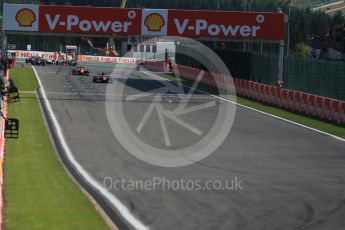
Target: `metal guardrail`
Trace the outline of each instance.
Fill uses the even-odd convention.
[[[320,5],[316,5],[313,7],[311,7],[311,10],[316,11],[316,10],[320,10],[325,8],[337,5],[343,3],[345,3],[345,0],[334,0],[336,1],[331,1],[331,3],[324,4]]]

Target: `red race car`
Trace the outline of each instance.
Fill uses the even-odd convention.
[[[78,67],[72,70],[72,75],[84,75],[89,76],[89,70],[87,68],[83,67]]]
[[[97,75],[93,77],[93,82],[96,83],[109,83],[111,80],[110,76],[106,73],[102,72],[103,73],[98,73]]]

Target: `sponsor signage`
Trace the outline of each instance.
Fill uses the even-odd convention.
[[[39,31],[42,32],[78,33],[87,34],[105,34],[128,35],[141,35],[140,27],[141,9],[104,8],[94,7],[59,6],[40,6],[40,16]]]
[[[27,31],[38,31],[39,29],[39,17],[38,19],[39,11],[39,6],[37,5],[23,4],[8,4],[4,3],[3,10],[3,28],[4,30]]]
[[[87,55],[78,55],[78,61],[82,62],[86,62],[107,63],[128,64],[135,64],[137,59],[133,58],[117,57],[95,56]],[[31,57],[42,57],[46,59],[53,59],[53,60],[57,59],[58,55],[58,53],[51,52],[35,51],[15,50],[8,50],[9,53],[14,53],[16,54],[16,58],[21,59],[25,59]],[[65,56],[65,53],[60,55]]]
[[[143,9],[141,25],[141,34],[145,36],[166,36],[168,33],[168,10],[160,9]]]
[[[243,39],[241,38],[271,40],[280,40],[284,38],[284,15],[279,13],[268,13],[234,12],[201,11],[179,10],[169,10],[169,20],[168,25],[169,29],[168,34],[173,35],[189,37],[197,37],[232,38]]]
[[[137,59],[133,58],[115,57],[97,56],[83,55],[79,55],[78,58],[79,61],[84,62],[88,62],[103,63],[107,63],[124,64],[135,64]]]
[[[176,36],[210,38],[237,39],[284,40],[284,15],[279,13],[237,12],[213,11],[175,10],[159,9],[116,8],[94,7],[36,5],[22,4],[8,4],[4,3],[4,15],[3,28],[7,31],[30,31],[46,33],[63,33],[113,35],[124,36]]]
[[[16,58],[23,59],[25,59],[31,57],[44,57],[46,59],[55,59],[57,54],[53,52],[49,52],[35,51],[15,50],[8,50],[8,52],[17,54],[16,55]]]

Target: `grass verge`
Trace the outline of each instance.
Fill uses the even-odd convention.
[[[239,104],[253,108],[267,113],[281,117],[298,123],[304,125],[335,135],[342,138],[345,138],[345,127],[341,126],[337,124],[317,119],[301,114],[296,113],[282,109],[274,107],[242,97],[238,96],[236,98]],[[218,95],[218,91],[213,87],[208,86],[204,84],[200,83],[197,89],[214,94]],[[164,78],[174,81],[176,80],[175,76],[171,74],[159,73],[158,75]],[[192,86],[192,81],[185,79],[181,79],[182,83],[188,86]],[[226,95],[222,94],[221,96],[226,98]]]
[[[5,229],[108,229],[105,222],[92,204],[69,177],[58,160],[51,142],[49,138],[47,129],[44,123],[38,101],[35,94],[31,93],[21,93],[21,100],[20,102],[9,105],[9,117],[18,118],[20,121],[20,130],[19,139],[7,139],[5,154],[6,158],[5,163],[5,183],[4,187],[5,201]],[[16,68],[11,71],[11,77],[21,91],[32,91],[39,86],[32,70],[27,68]]]

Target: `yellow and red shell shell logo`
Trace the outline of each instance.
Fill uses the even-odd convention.
[[[163,16],[157,13],[152,13],[147,16],[144,22],[145,25],[148,29],[148,31],[155,32],[157,32],[161,31],[162,27],[164,27],[165,23]]]
[[[36,16],[34,12],[30,9],[28,8],[24,8],[20,10],[19,10],[16,15],[16,18],[15,18],[19,25],[19,26],[24,27],[32,27],[33,24],[36,20]]]

